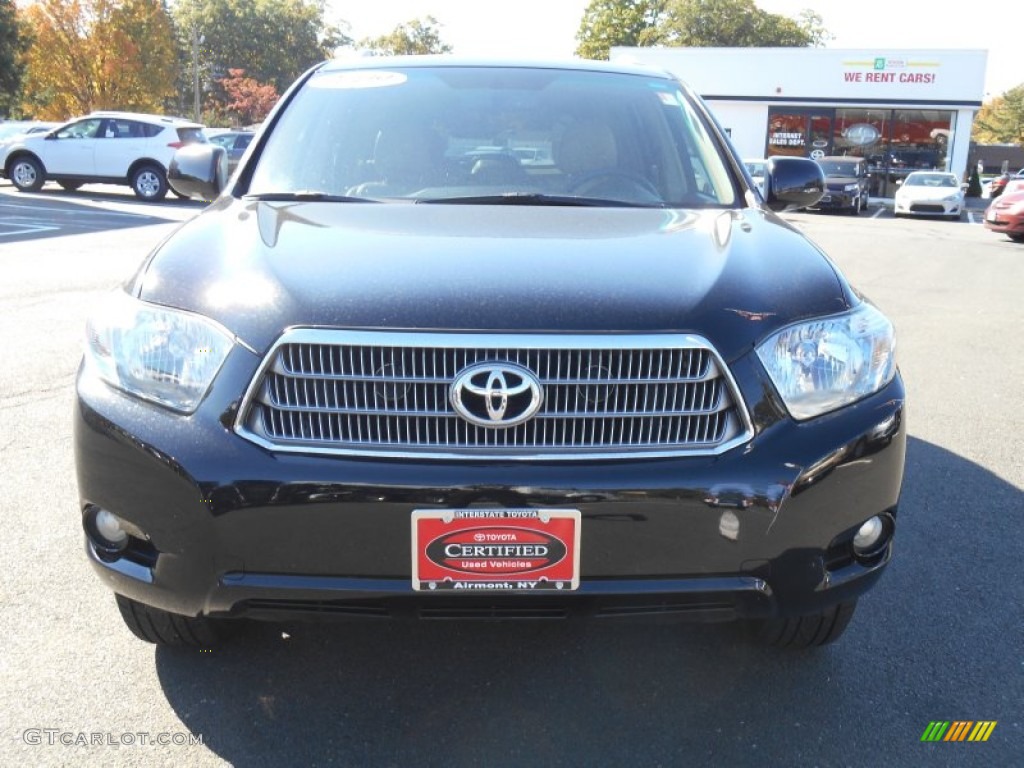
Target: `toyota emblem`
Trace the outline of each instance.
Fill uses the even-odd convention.
[[[532,418],[539,410],[543,401],[543,390],[537,377],[526,368],[511,363],[489,362],[474,365],[462,371],[453,382],[450,392],[450,400],[457,413],[472,424],[488,427],[508,427],[518,425]]]

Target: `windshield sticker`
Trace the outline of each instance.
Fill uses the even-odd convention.
[[[407,75],[398,72],[378,71],[356,71],[325,73],[309,80],[309,87],[320,88],[351,89],[387,87],[403,84],[407,81]]]

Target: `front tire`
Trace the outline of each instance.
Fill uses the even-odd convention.
[[[21,156],[12,161],[8,169],[8,176],[16,188],[22,192],[36,192],[42,187],[45,180],[45,173],[40,162],[31,156]]]
[[[145,201],[162,201],[168,192],[168,185],[164,171],[160,167],[153,165],[146,165],[139,168],[131,175],[131,187],[136,196]]]
[[[856,600],[841,603],[818,614],[794,617],[750,621],[749,625],[757,641],[766,645],[791,649],[804,649],[822,646],[834,642],[843,634],[853,615],[857,604]]]
[[[219,620],[206,617],[188,617],[175,614],[143,604],[119,594],[115,594],[116,601],[124,623],[137,637],[147,642],[166,647],[210,648],[218,644],[226,635],[226,620]]]

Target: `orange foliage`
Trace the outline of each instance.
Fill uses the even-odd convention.
[[[40,0],[25,9],[24,14],[34,40],[26,55],[26,70],[24,80],[24,110],[38,119],[61,120],[101,109],[159,112],[174,93],[175,53],[171,23],[161,0]]]
[[[261,122],[267,115],[279,98],[276,88],[271,84],[261,84],[254,79],[245,77],[243,69],[228,69],[229,77],[220,80],[226,92],[228,101],[226,108],[237,115],[239,124],[245,126]]]

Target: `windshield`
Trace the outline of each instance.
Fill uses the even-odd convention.
[[[837,176],[854,177],[858,175],[858,167],[856,163],[834,162],[827,161],[818,163],[822,168],[824,173],[828,176]]]
[[[255,168],[248,191],[252,195],[299,193],[390,201],[480,201],[506,196],[541,204],[552,199],[663,207],[729,206],[737,203],[734,183],[705,124],[673,80],[643,76],[560,69],[439,66],[321,71],[314,75],[280,117]]]
[[[909,186],[950,187],[958,187],[959,184],[955,176],[947,174],[928,174],[912,173],[906,179],[905,184]]]

